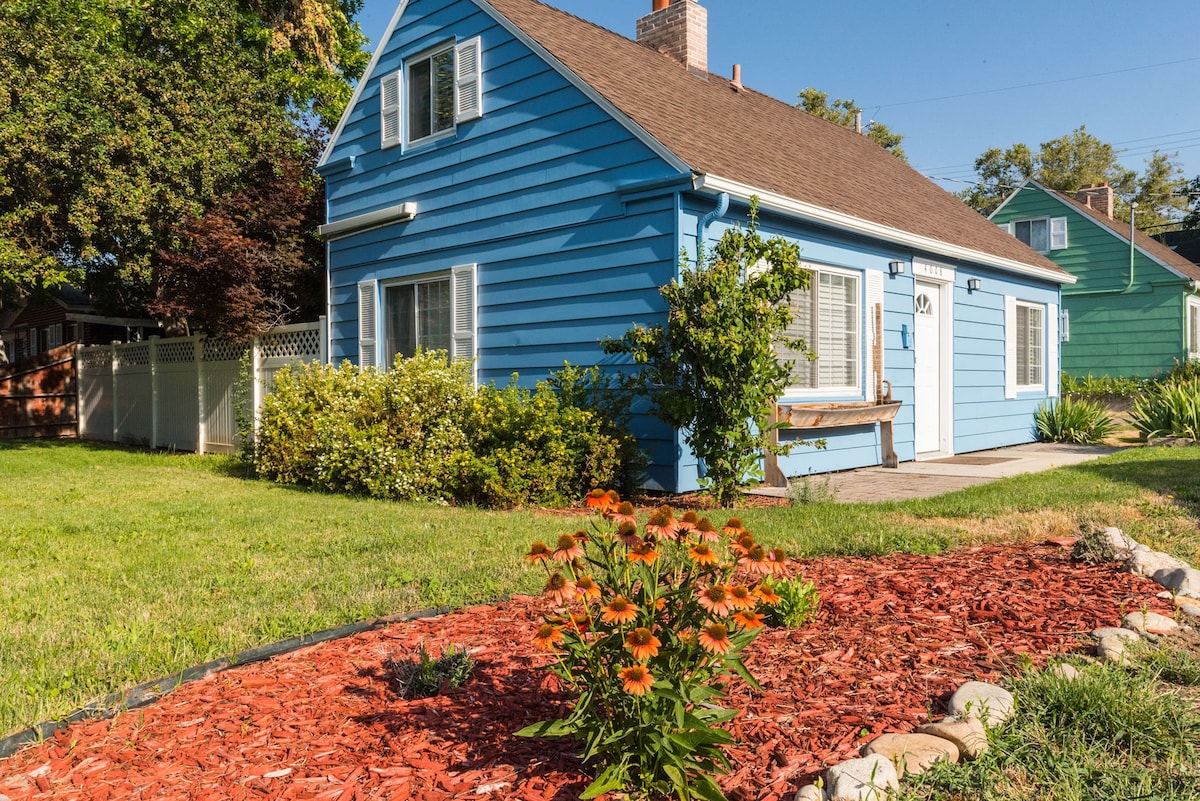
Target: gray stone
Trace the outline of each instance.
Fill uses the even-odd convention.
[[[1151,579],[1177,595],[1194,598],[1200,598],[1200,570],[1188,567],[1182,567],[1171,570],[1163,569],[1155,572]]]
[[[1125,638],[1114,636],[1101,637],[1096,649],[1097,655],[1103,662],[1124,663],[1128,658],[1126,640]]]
[[[1071,664],[1063,662],[1059,662],[1051,666],[1047,671],[1052,675],[1067,681],[1074,681],[1080,677],[1080,672]]]
[[[830,801],[886,801],[899,787],[899,781],[896,769],[887,758],[877,754],[851,760],[829,768],[826,777],[829,788]]]
[[[1113,527],[1105,528],[1101,534],[1103,541],[1111,552],[1116,554],[1132,552],[1138,544],[1137,542],[1127,535],[1119,528]]]
[[[959,750],[961,758],[969,761],[975,759],[988,749],[986,732],[982,722],[975,718],[959,719],[948,717],[941,721],[918,726],[917,732],[933,735],[952,742]]]
[[[863,751],[864,755],[877,754],[887,757],[897,768],[899,774],[921,774],[938,762],[958,763],[959,759],[959,749],[954,743],[946,739],[928,733],[916,733],[900,734],[882,734],[866,745]]]
[[[1193,618],[1200,618],[1200,605],[1189,603],[1180,603],[1177,608],[1185,616]]]
[[[806,785],[798,790],[793,801],[828,801],[828,795],[822,788],[815,785]]]
[[[1101,640],[1107,637],[1117,637],[1133,641],[1139,640],[1139,633],[1130,628],[1106,627],[1094,630],[1091,634],[1094,639]]]
[[[953,695],[950,700],[949,711],[952,716],[962,718],[969,717],[978,718],[988,727],[1000,726],[1012,716],[1014,708],[1014,698],[1010,692],[991,683],[973,681],[962,685]]]
[[[1122,621],[1122,626],[1136,631],[1140,633],[1159,634],[1169,634],[1174,632],[1180,627],[1173,619],[1157,613],[1137,611],[1127,614]]]
[[[1188,568],[1187,564],[1165,553],[1149,550],[1134,549],[1132,554],[1125,564],[1125,570],[1135,575],[1151,579],[1157,572],[1165,570],[1169,572]]]

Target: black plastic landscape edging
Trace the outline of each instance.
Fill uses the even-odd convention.
[[[127,691],[112,693],[101,700],[72,711],[62,719],[43,722],[0,740],[0,759],[5,759],[26,745],[46,740],[59,730],[73,723],[85,720],[111,718],[121,712],[144,707],[166,695],[180,686],[234,668],[266,660],[292,652],[304,647],[383,628],[393,624],[441,615],[450,612],[449,606],[414,612],[346,625],[288,639],[272,644],[249,649],[231,657],[221,657],[168,676],[137,685]]]

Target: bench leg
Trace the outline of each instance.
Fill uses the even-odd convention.
[[[881,453],[882,461],[882,466],[886,468],[898,468],[898,457],[894,449],[894,445],[893,422],[889,420],[880,422]]]

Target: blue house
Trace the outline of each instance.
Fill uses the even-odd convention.
[[[799,475],[882,463],[891,432],[899,460],[949,455],[1030,441],[1033,410],[1057,391],[1059,289],[1071,276],[931,183],[865,137],[747,88],[707,71],[706,10],[694,0],[655,0],[633,41],[534,0],[402,0],[319,165],[327,183],[330,347],[331,359],[382,366],[422,345],[475,359],[478,382],[506,382],[513,371],[531,383],[563,365],[605,363],[599,340],[622,335],[632,323],[666,322],[666,310],[658,289],[678,274],[680,252],[695,255],[697,241],[715,242],[728,227],[745,221],[751,196],[760,199],[760,231],[797,241],[813,277],[811,289],[792,297],[796,331],[816,349],[818,360],[799,363],[780,412],[870,407],[890,396],[901,403],[888,432],[871,418],[858,423],[817,413],[794,436],[826,438],[828,450],[800,447],[778,464],[784,474]],[[695,489],[698,466],[677,432],[644,415],[636,431],[651,453],[650,488]]]

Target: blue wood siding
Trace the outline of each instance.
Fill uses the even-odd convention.
[[[671,167],[474,4],[463,0],[414,0],[409,4],[330,154],[327,187],[330,222],[410,201],[418,203],[417,218],[330,242],[330,314],[333,361],[358,359],[357,285],[361,281],[399,279],[446,270],[456,264],[477,263],[477,350],[480,381],[505,384],[514,372],[529,386],[567,361],[584,366],[611,361],[600,349],[601,338],[621,336],[634,321],[649,324],[666,320],[659,288],[674,276],[678,242],[675,235],[676,197],[669,187],[625,196],[620,192],[675,175]],[[455,136],[409,150],[380,149],[378,77],[400,68],[405,58],[451,38],[462,39],[481,36],[485,116],[459,126]],[[674,486],[677,435],[643,412],[634,427],[653,457],[651,485]]]

